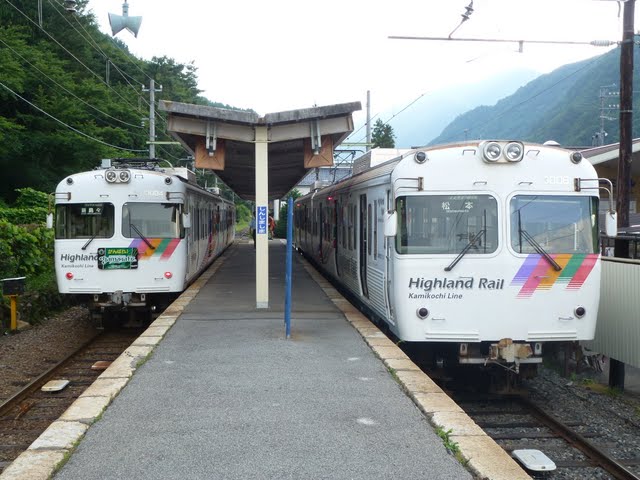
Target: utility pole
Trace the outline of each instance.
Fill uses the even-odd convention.
[[[368,152],[371,148],[371,125],[370,96],[370,92],[368,89],[367,93],[366,112],[366,141],[367,145],[366,149]]]
[[[635,0],[628,0],[624,3],[623,22],[623,38],[621,46],[620,71],[620,137],[618,167],[616,186],[616,208],[618,215],[618,233],[629,226],[629,206],[632,154],[632,122],[633,104],[632,100],[633,86],[634,52],[634,22]],[[625,363],[611,358],[609,373],[609,386],[623,390],[625,379]],[[615,257],[624,258],[629,258],[629,241],[616,238],[615,243]]]
[[[156,158],[155,149],[155,143],[156,139],[155,134],[155,92],[162,92],[162,85],[157,90],[155,87],[155,80],[151,79],[149,89],[146,89],[143,85],[142,90],[144,92],[149,92],[150,96],[149,109],[149,158],[152,159]]]

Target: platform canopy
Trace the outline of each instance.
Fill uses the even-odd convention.
[[[158,108],[168,114],[168,132],[195,156],[195,167],[212,169],[242,199],[255,200],[255,154],[256,128],[265,126],[268,130],[268,196],[269,200],[281,198],[289,192],[310,168],[333,165],[333,149],[343,141],[353,130],[352,112],[362,109],[360,102],[340,104],[266,114],[262,117],[255,113],[161,100]]]

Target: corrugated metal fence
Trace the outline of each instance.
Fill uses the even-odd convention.
[[[630,365],[640,368],[640,261],[621,259],[609,257],[602,257],[602,267],[601,294],[595,340],[589,343],[589,348]]]

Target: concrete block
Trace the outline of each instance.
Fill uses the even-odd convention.
[[[160,326],[153,325],[155,326],[150,326],[139,336],[143,337],[150,336],[157,337],[155,336],[163,337],[171,327],[167,325],[158,325]]]
[[[458,444],[460,452],[465,460],[467,460],[467,467],[480,479],[503,480],[530,480],[531,478],[507,453],[488,436],[466,436],[450,435],[450,440]]]
[[[451,430],[450,436],[486,436],[486,434],[466,413],[458,412],[441,411],[439,412],[434,412],[431,416],[431,420],[433,424],[441,428],[445,431]]]
[[[400,359],[390,358],[384,360],[385,365],[389,368],[397,370],[421,371],[419,367],[409,359]]]
[[[67,450],[72,448],[75,444],[85,433],[89,427],[87,424],[79,422],[58,421],[52,423],[30,446],[28,450]]]
[[[51,476],[57,464],[63,461],[66,451],[62,450],[39,451],[31,450],[27,450],[15,459],[0,475],[0,480],[48,480]]]
[[[452,412],[463,413],[462,408],[453,401],[447,394],[434,392],[435,393],[411,393],[410,396],[423,412],[429,414],[437,412]]]
[[[110,400],[116,397],[128,382],[128,378],[113,378],[103,379],[99,378],[81,394],[79,398],[90,397],[106,397]]]
[[[424,373],[420,371],[406,370],[397,370],[396,375],[399,380],[410,393],[443,393],[440,387]]]
[[[364,336],[364,338],[367,344],[371,346],[382,346],[391,347],[395,345],[392,341],[385,337],[382,338],[374,336]]]
[[[80,397],[74,401],[70,407],[60,416],[59,420],[70,422],[80,422],[89,424],[92,424],[109,404],[112,400],[108,397],[104,396],[102,397]]]
[[[382,360],[394,358],[395,359],[403,359],[408,360],[409,358],[407,356],[399,347],[395,346],[390,347],[388,346],[371,346],[371,348]]]

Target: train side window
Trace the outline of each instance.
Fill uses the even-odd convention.
[[[114,235],[115,213],[114,205],[110,203],[80,203],[76,204],[62,204],[56,205],[55,216],[56,220],[55,225],[55,239],[94,238],[110,238]]]

